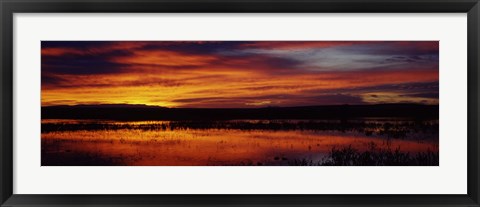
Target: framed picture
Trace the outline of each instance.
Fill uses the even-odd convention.
[[[233,1],[197,0],[173,1],[163,0],[141,1],[122,0],[64,1],[39,0],[35,1],[1,1],[1,115],[1,206],[272,206],[479,206],[479,45],[479,5],[477,0],[359,1],[294,1],[284,0]]]

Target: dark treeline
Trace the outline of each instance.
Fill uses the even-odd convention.
[[[265,120],[270,119],[343,119],[373,117],[403,117],[413,119],[438,119],[439,113],[439,105],[401,104],[358,105],[311,106],[297,107],[278,107],[256,108],[172,108],[138,105],[120,105],[88,105],[66,106],[54,106],[42,107],[42,119],[96,119],[119,120],[133,120],[137,121],[142,120],[224,120],[247,119],[261,119]]]

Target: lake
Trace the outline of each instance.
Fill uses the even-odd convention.
[[[414,120],[395,118],[370,118],[366,119],[334,120],[232,120],[210,121],[124,121],[102,120],[42,119],[42,158],[42,166],[103,166],[107,165],[120,166],[280,166],[351,165],[420,165],[437,166],[439,162],[438,120]]]

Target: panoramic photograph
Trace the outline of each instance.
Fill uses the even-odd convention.
[[[41,41],[41,166],[313,166],[439,166],[439,41]]]

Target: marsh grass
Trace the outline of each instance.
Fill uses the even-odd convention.
[[[430,134],[436,137],[438,132],[438,122],[432,121],[399,121],[383,122],[356,120],[276,120],[235,120],[231,121],[169,121],[153,122],[142,124],[137,124],[134,122],[98,122],[76,123],[42,123],[42,133],[59,131],[106,130],[119,130],[123,129],[148,131],[183,130],[193,129],[197,130],[218,129],[247,130],[254,130],[277,131],[284,130],[289,131],[298,130],[303,131],[307,130],[312,131],[341,131],[339,132],[353,131],[362,133],[367,136],[384,136],[390,138],[406,138],[413,133],[419,133]]]
[[[402,152],[399,147],[394,149],[386,148],[386,149],[377,147],[376,143],[370,143],[370,146],[368,150],[362,152],[354,148],[350,145],[346,147],[340,148],[333,147],[326,158],[321,162],[317,163],[318,165],[335,166],[439,166],[439,156],[438,151],[436,152],[429,150],[412,154],[408,152]]]

